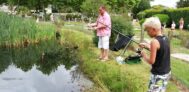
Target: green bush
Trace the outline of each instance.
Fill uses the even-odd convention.
[[[189,20],[189,15],[188,17],[189,13],[189,7],[187,7],[185,8],[172,9],[168,9],[156,10],[152,9],[146,10],[142,12],[138,13],[137,17],[141,20],[143,18],[147,18],[153,16],[157,14],[167,14],[169,16],[170,20],[167,25],[170,26],[171,26],[171,22],[174,21],[176,23],[177,27],[179,26],[179,22],[180,18],[182,18],[183,16],[184,22],[184,27],[186,30],[188,23],[189,25],[189,21],[186,20]]]
[[[157,17],[160,19],[160,20],[162,24],[167,24],[168,23],[170,18],[169,17],[168,15],[164,14],[157,14],[152,16]]]
[[[169,10],[170,14],[169,16],[171,17],[172,21],[176,21],[175,22],[178,27],[180,18],[182,18],[183,16],[184,22],[184,28],[187,28],[187,26],[189,23],[188,19],[189,21],[189,15],[188,17],[189,13],[189,8],[180,8],[176,9],[171,9]]]
[[[66,20],[70,20],[69,19],[73,21],[76,17],[77,18],[81,19],[82,15],[79,13],[69,13],[67,14],[66,15]]]
[[[139,12],[137,15],[138,19],[141,20],[141,19],[150,17],[156,14],[164,14],[160,11],[164,11],[162,10],[158,10],[148,9],[150,10],[146,10],[142,12]]]
[[[111,17],[112,23],[112,27],[110,41],[110,48],[115,42],[116,37],[117,39],[117,34],[119,34],[115,31],[117,31],[125,35],[133,35],[133,27],[131,21],[129,17],[125,15],[122,15],[118,16],[113,16]],[[98,41],[98,37],[95,36],[93,39],[94,44],[96,44],[97,46]]]
[[[17,9],[17,14],[18,14],[24,17],[26,15],[24,14],[29,14],[30,12],[30,11],[27,7],[23,6],[19,6]]]

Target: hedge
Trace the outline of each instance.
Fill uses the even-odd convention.
[[[183,16],[184,20],[184,28],[187,28],[189,23],[189,15],[188,17],[189,13],[189,7],[184,8],[172,9],[155,10],[151,10],[153,9],[146,10],[142,12],[138,13],[137,17],[141,20],[143,18],[147,18],[157,14],[167,14],[170,18],[171,21],[168,21],[168,26],[170,26],[172,21],[174,21],[176,23],[177,27],[179,26],[179,22],[180,18],[182,18]]]
[[[161,23],[165,25],[166,24],[170,21],[170,19],[168,15],[166,14],[157,14],[152,16],[157,17],[160,19]]]

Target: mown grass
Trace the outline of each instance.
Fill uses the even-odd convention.
[[[189,69],[189,64],[185,62],[183,62],[183,61],[178,59],[172,58],[171,62],[172,60],[172,68],[171,66],[172,70],[172,73],[176,79],[178,79],[180,81],[189,88],[189,75],[188,77]]]
[[[150,66],[143,62],[140,64],[136,64],[130,65],[128,64],[120,65],[113,59],[107,62],[102,62],[95,59],[98,57],[99,51],[92,43],[92,36],[78,31],[72,30],[63,29],[62,32],[62,39],[61,39],[64,45],[65,42],[68,43],[79,46],[79,54],[82,60],[81,64],[80,62],[80,67],[86,76],[87,76],[96,84],[97,88],[92,91],[94,92],[146,92],[149,78]],[[172,83],[169,84],[167,92],[178,92],[178,90],[176,86]]]
[[[5,13],[1,13],[0,11],[0,26],[1,24],[0,31],[0,45],[3,46],[17,46],[21,45],[25,43],[31,43],[38,42],[42,39],[45,39],[50,38],[54,36],[55,29],[52,24],[40,24],[38,25],[34,20],[28,19],[24,19],[20,17],[12,15],[9,15]]]

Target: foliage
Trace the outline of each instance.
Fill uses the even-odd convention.
[[[65,12],[69,13],[75,11],[76,11],[80,12],[81,10],[81,4],[86,0],[53,0],[52,3],[53,9],[57,11],[58,12]]]
[[[82,11],[85,15],[90,16],[94,16],[92,17],[97,16],[98,16],[98,11],[100,6],[103,5],[108,9],[109,5],[108,7],[107,2],[106,0],[96,0],[98,1],[94,0],[86,0],[86,1],[82,3],[81,8]],[[91,5],[92,4],[94,5]]]
[[[169,16],[165,14],[157,14],[152,16],[157,17],[159,18],[161,23],[165,25],[166,24],[169,22]]]
[[[188,17],[189,13],[189,8],[180,8],[176,9],[170,9],[169,12],[170,14],[169,15],[173,22],[174,20],[178,28],[180,18],[182,18],[183,16],[184,22],[184,28],[187,28],[187,26],[189,23],[189,21],[186,20],[189,20],[189,15]]]
[[[161,10],[168,9],[170,8],[162,5],[155,5],[150,8],[153,10]]]
[[[137,15],[140,11],[143,11],[152,7],[150,5],[150,0],[141,0],[139,4],[136,4],[132,10],[133,16],[135,19]]]
[[[129,9],[130,11],[133,7],[134,6],[136,5],[141,1],[143,0],[107,0],[108,2],[107,1],[108,5],[112,8],[111,9],[110,11],[116,13],[122,13],[129,12]]]
[[[29,9],[27,7],[21,6],[17,8],[17,13],[23,16],[24,16],[24,15],[29,13]]]
[[[16,7],[22,6],[26,7],[31,10],[36,10],[38,12],[44,12],[46,7],[51,4],[53,9],[53,12],[68,12],[66,13],[75,12],[79,12],[88,13],[85,15],[92,15],[94,16],[95,12],[96,14],[100,5],[103,5],[108,6],[106,7],[110,9],[110,12],[117,13],[124,13],[130,11],[133,7],[134,6],[140,2],[142,0],[1,0],[0,3],[0,4],[5,3],[12,7],[13,9],[13,6],[18,6]],[[91,5],[92,4],[94,5]]]
[[[79,13],[70,13],[66,14],[65,18],[66,16],[66,20],[74,20],[76,18],[81,19],[82,17],[83,16]]]
[[[145,21],[145,19],[141,19],[139,22],[141,26]]]
[[[177,3],[177,8],[189,7],[189,0],[179,0]]]
[[[185,21],[188,20],[189,20],[189,15],[188,17],[189,13],[189,8],[180,8],[176,9],[163,9],[161,10],[149,9],[142,12],[138,13],[137,17],[141,20],[143,18],[147,18],[152,16],[156,14],[167,14],[169,16],[170,20],[168,24],[169,27],[171,25],[171,21],[174,21],[176,24],[178,28],[180,18],[182,18],[183,16],[184,22],[184,28],[187,28],[187,26],[189,23],[189,21]]]
[[[133,35],[133,28],[130,18],[126,15],[122,15],[120,16],[113,16],[112,19],[112,34],[110,40],[110,45],[114,44],[115,40],[117,37],[117,35],[118,33],[114,31],[117,31],[125,35]]]

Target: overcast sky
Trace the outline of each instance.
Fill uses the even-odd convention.
[[[176,2],[180,0],[153,0],[155,1],[151,2],[152,7],[154,5],[159,5],[159,4],[169,7],[174,7],[175,9],[176,5]]]

